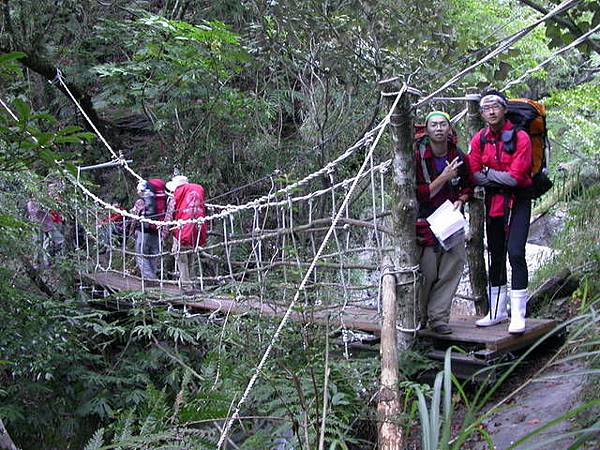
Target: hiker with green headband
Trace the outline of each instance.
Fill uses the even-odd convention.
[[[417,193],[418,208],[417,231],[420,270],[423,275],[419,293],[422,326],[428,325],[434,332],[441,334],[449,334],[453,331],[448,325],[452,301],[460,280],[466,260],[464,237],[454,246],[447,250],[442,247],[433,234],[426,219],[430,215],[447,200],[453,203],[455,208],[461,210],[471,194],[473,185],[468,164],[468,160],[456,144],[456,136],[451,126],[449,114],[441,111],[432,111],[427,115],[424,127],[416,133],[415,146]]]

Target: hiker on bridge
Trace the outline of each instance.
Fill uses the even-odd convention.
[[[511,308],[511,320],[508,329],[509,333],[522,333],[525,329],[525,321],[528,280],[528,273],[525,254],[525,247],[529,230],[531,210],[531,199],[524,195],[518,195],[520,190],[531,185],[532,146],[529,135],[523,130],[513,130],[514,126],[506,117],[508,100],[501,92],[490,90],[483,93],[480,102],[480,112],[487,126],[471,139],[469,159],[476,184],[485,187],[486,223],[487,245],[489,253],[489,291],[490,309],[487,315],[476,322],[477,326],[485,327],[497,324],[507,319],[507,277],[506,258],[507,252],[512,271],[510,300]],[[508,141],[504,136],[508,134],[515,137]]]
[[[27,214],[30,221],[37,224],[39,228],[34,237],[34,241],[39,247],[32,267],[44,269],[50,267],[52,258],[61,255],[64,251],[65,242],[64,231],[64,219],[58,210],[44,207],[37,200],[31,199],[27,202]],[[48,184],[48,196],[55,201],[60,201],[61,183],[56,181]]]
[[[433,331],[440,334],[449,334],[453,331],[448,325],[452,301],[460,280],[466,259],[464,240],[464,234],[460,236],[454,246],[446,250],[442,247],[433,234],[426,219],[430,215],[447,200],[453,203],[455,209],[462,209],[472,192],[472,188],[468,160],[457,146],[456,135],[452,129],[449,115],[441,111],[433,111],[426,116],[424,130],[418,130],[415,141],[418,213],[417,226],[417,236],[420,270],[422,274],[422,281],[419,295],[422,327],[428,324]]]
[[[161,252],[161,247],[158,232],[158,227],[154,224],[143,222],[137,220],[132,223],[132,227],[135,233],[136,241],[135,249],[136,255],[136,262],[142,278],[152,280],[156,278],[158,256]],[[164,217],[166,206],[165,182],[161,179],[156,178],[148,180],[140,180],[137,186],[137,193],[139,197],[136,201],[131,211],[133,214],[155,220],[162,220]]]
[[[203,187],[198,184],[190,183],[186,176],[179,175],[174,177],[165,186],[171,195],[168,200],[166,212],[165,221],[198,219],[205,216],[205,199]],[[195,278],[194,261],[198,247],[206,244],[207,234],[207,223],[188,223],[183,225],[178,225],[171,227],[173,238],[173,246],[172,250],[175,255],[176,265],[179,272],[180,282],[185,282],[189,284],[188,288],[192,290],[191,281]],[[163,240],[167,238],[169,230],[165,227],[162,231]]]

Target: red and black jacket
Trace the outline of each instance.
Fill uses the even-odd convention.
[[[471,175],[481,171],[486,168],[507,172],[517,183],[517,188],[524,188],[530,186],[532,182],[531,176],[532,154],[531,142],[528,134],[524,131],[517,131],[515,149],[510,152],[504,150],[505,145],[501,136],[502,132],[513,129],[513,124],[507,119],[500,133],[495,133],[488,127],[475,134],[470,143],[470,151],[468,155],[470,165]],[[497,190],[487,190],[486,195],[487,213],[488,217],[499,217],[506,214],[506,210],[515,199],[512,190],[495,189]],[[484,141],[482,146],[482,135]]]
[[[453,203],[459,199],[465,204],[473,193],[473,181],[469,167],[469,161],[465,154],[458,148],[454,142],[448,142],[447,159],[449,163],[458,157],[463,163],[458,169],[458,176],[444,185],[437,194],[430,198],[430,183],[436,179],[441,173],[436,169],[433,159],[434,155],[428,142],[429,138],[426,136],[416,141],[415,146],[418,213],[417,228],[417,239],[419,244],[425,246],[435,246],[436,241],[432,234],[428,224],[424,219],[430,215],[443,203],[447,200]]]

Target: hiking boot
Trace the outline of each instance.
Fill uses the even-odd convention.
[[[446,324],[441,324],[436,326],[435,326],[431,329],[434,333],[443,335],[447,335],[452,333],[452,329]]]
[[[511,320],[507,331],[512,334],[520,334],[524,332],[526,327],[525,317],[526,313],[526,305],[528,298],[527,289],[520,290],[511,290]]]
[[[476,321],[476,326],[481,327],[485,327],[495,325],[508,319],[508,316],[506,308],[507,300],[507,289],[506,285],[495,287],[491,287],[489,295],[489,302],[490,310],[486,316]]]

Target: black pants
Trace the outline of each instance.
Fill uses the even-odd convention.
[[[531,210],[531,199],[516,198],[513,205],[509,227],[505,229],[505,217],[487,218],[487,242],[490,255],[490,270],[489,277],[492,286],[501,286],[507,284],[506,255],[508,255],[512,271],[511,290],[526,289],[528,285],[528,272],[525,254],[525,247],[529,230]]]

